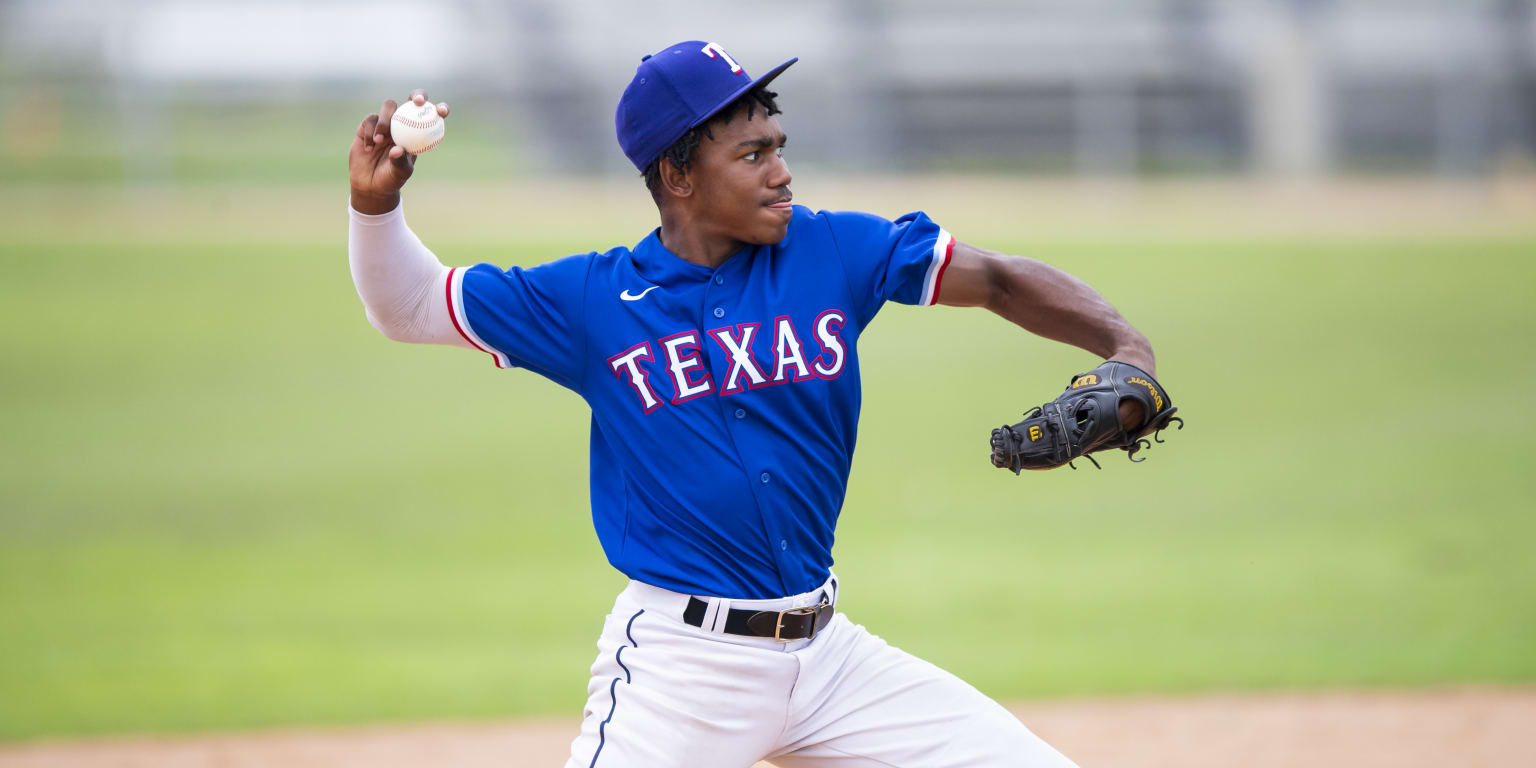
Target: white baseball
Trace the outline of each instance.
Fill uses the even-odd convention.
[[[390,126],[391,140],[412,155],[419,155],[432,149],[440,143],[445,134],[445,122],[437,111],[436,105],[429,101],[419,106],[412,100],[408,100],[398,106],[393,115]]]

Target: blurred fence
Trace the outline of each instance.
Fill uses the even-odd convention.
[[[644,4],[573,0],[418,2],[274,2],[13,0],[0,6],[0,130],[7,180],[334,179],[348,130],[382,98],[425,84],[457,109],[440,175],[493,177],[519,173],[632,175],[612,136],[612,108],[640,56],[684,37],[718,40],[754,73],[796,54],[803,60],[777,83],[796,162],[849,171],[984,171],[1122,175],[1154,173],[1317,173],[1368,170],[1473,175],[1530,167],[1536,148],[1536,0],[953,0],[941,4],[916,0],[789,0],[753,7],[660,0]]]

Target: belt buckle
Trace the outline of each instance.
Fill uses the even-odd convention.
[[[815,615],[828,603],[824,602],[818,605],[784,610],[779,612],[777,618],[774,639],[779,642],[790,642],[795,638],[782,638],[781,634],[784,624],[784,615]],[[813,639],[816,633],[815,621],[813,619],[810,629],[810,633],[805,639]]]

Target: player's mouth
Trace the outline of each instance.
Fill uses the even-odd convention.
[[[792,195],[787,194],[766,205],[768,207],[774,209],[788,211],[792,210]]]

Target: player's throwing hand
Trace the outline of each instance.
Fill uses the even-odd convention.
[[[415,157],[393,142],[390,133],[390,124],[398,104],[392,99],[386,99],[377,113],[370,114],[363,119],[356,132],[349,154],[349,169],[352,205],[358,212],[368,214],[385,213],[397,207],[399,191],[412,174]],[[427,103],[427,92],[421,88],[411,92],[409,99],[418,105]],[[449,109],[445,102],[436,105],[437,113],[446,119]]]

